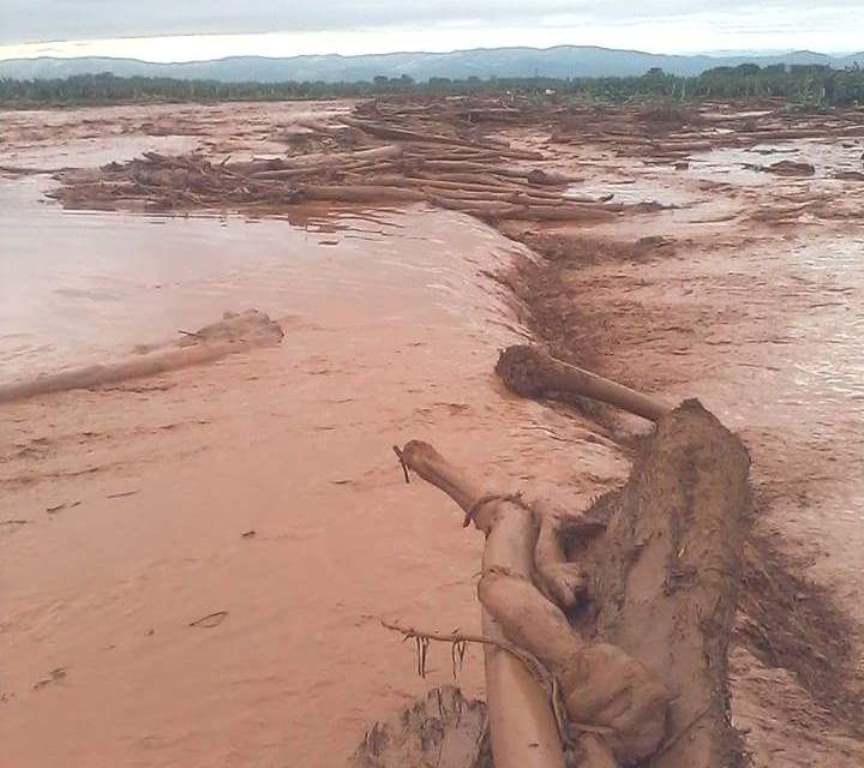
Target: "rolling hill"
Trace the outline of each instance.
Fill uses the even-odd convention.
[[[524,48],[477,49],[444,53],[397,53],[349,56],[333,55],[309,55],[280,58],[246,56],[188,63],[153,63],[134,59],[101,57],[13,59],[0,61],[0,77],[23,79],[63,78],[74,75],[110,72],[119,76],[158,76],[185,79],[203,79],[227,82],[256,81],[262,82],[297,81],[349,82],[370,80],[379,75],[394,77],[407,75],[421,82],[433,77],[468,78],[551,76],[556,77],[588,77],[641,75],[653,66],[678,75],[696,75],[715,66],[735,66],[742,63],[773,64],[819,64],[842,68],[857,62],[864,65],[864,52],[843,56],[832,56],[806,51],[772,55],[693,56],[649,54],[644,52],[581,46],[559,46],[546,49]]]

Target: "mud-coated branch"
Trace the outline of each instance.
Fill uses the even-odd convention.
[[[657,421],[671,410],[665,403],[613,381],[555,358],[539,349],[525,345],[514,345],[503,351],[496,366],[496,372],[511,390],[525,397],[552,397],[561,393],[589,398],[612,405],[651,421]]]

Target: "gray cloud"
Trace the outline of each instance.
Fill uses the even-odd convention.
[[[699,13],[758,11],[764,19],[767,9],[776,8],[779,22],[785,11],[813,9],[813,0],[729,0],[722,2],[707,0],[623,0],[613,3],[592,0],[480,0],[265,0],[0,0],[0,44],[137,36],[345,30],[354,28],[473,21],[485,24],[536,25],[541,19],[562,15],[583,17],[586,23],[610,23],[632,19],[684,17]],[[819,6],[820,10],[861,7],[862,0],[835,0]]]

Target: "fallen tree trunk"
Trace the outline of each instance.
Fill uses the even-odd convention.
[[[587,575],[587,592],[590,607],[575,624],[585,639],[614,643],[659,675],[673,695],[668,718],[668,739],[645,765],[649,768],[727,768],[743,764],[740,738],[730,722],[727,662],[729,644],[735,622],[741,551],[748,532],[750,506],[749,457],[741,441],[693,399],[662,417],[650,439],[642,446],[623,491],[600,500],[587,514],[604,509],[609,513],[606,532],[589,540],[572,537],[567,546],[568,559],[579,563]]]
[[[596,745],[597,759],[591,768],[618,760],[627,765],[652,755],[664,736],[668,694],[664,685],[645,665],[605,642],[586,644],[570,626],[563,612],[539,592],[533,581],[538,528],[537,516],[514,497],[497,494],[481,495],[480,486],[426,443],[411,440],[399,454],[404,464],[454,499],[487,538],[478,593],[483,609],[483,634],[493,641],[511,643],[539,660],[559,686],[570,720],[584,731],[604,733],[603,743]],[[552,701],[522,660],[491,644],[486,647],[487,693],[493,751],[497,768],[560,765],[563,758],[557,726],[554,693]],[[549,746],[538,756],[540,744]]]
[[[623,491],[600,498],[583,516],[574,511],[560,531],[568,559],[588,576],[584,604],[572,623],[534,585],[541,544],[533,552],[534,563],[526,562],[545,513],[538,504],[528,511],[515,496],[481,492],[481,487],[427,444],[411,441],[400,454],[406,466],[447,493],[487,536],[487,552],[477,593],[489,622],[483,626],[539,660],[558,682],[572,727],[581,734],[582,768],[637,764],[657,768],[730,768],[741,763],[741,744],[730,723],[727,666],[728,645],[734,623],[740,551],[747,529],[750,500],[748,481],[749,459],[740,441],[694,400],[662,416],[655,432],[644,445]],[[494,755],[498,768],[530,765],[531,752],[516,752],[529,732],[550,717],[538,697],[526,702],[523,691],[497,677],[487,681]],[[499,698],[516,696],[520,707],[506,708]],[[504,720],[491,719],[492,708],[499,707]],[[487,663],[487,675],[501,675]]]
[[[486,693],[493,753],[496,768],[564,768],[563,750],[554,711],[548,693],[521,661],[495,645],[484,645],[486,673]],[[500,500],[479,506],[474,517],[475,525],[487,534],[483,558],[483,572],[501,568],[528,579],[533,568],[534,522],[529,511],[517,504]],[[442,457],[428,444],[412,440],[399,454],[406,466],[447,494],[469,515],[484,498],[482,487]],[[505,643],[507,638],[490,613],[484,609],[482,613],[483,635]]]
[[[511,390],[525,397],[559,399],[562,395],[584,397],[610,404],[649,420],[656,421],[669,412],[670,407],[656,399],[638,392],[620,384],[554,358],[539,349],[525,345],[513,345],[502,352],[496,365],[496,372]]]
[[[158,348],[148,353],[100,365],[94,365],[42,376],[26,381],[0,386],[0,404],[56,392],[107,385],[206,363],[259,346],[279,343],[283,335],[282,328],[265,314],[254,310],[238,314],[226,313],[223,320],[188,334],[186,339],[173,345]]]

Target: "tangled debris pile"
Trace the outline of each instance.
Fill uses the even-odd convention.
[[[609,203],[609,198],[577,197],[565,194],[574,178],[520,162],[544,160],[544,154],[512,148],[508,143],[485,136],[481,124],[488,120],[510,119],[523,113],[520,109],[500,106],[498,102],[469,105],[446,101],[417,106],[371,102],[357,106],[352,116],[337,117],[334,123],[303,121],[302,126],[312,134],[329,137],[328,151],[231,162],[229,157],[216,164],[198,153],[175,157],[152,152],[128,163],[111,163],[96,171],[68,170],[56,174],[62,186],[50,194],[69,208],[111,207],[156,210],[190,210],[229,206],[240,209],[281,207],[312,201],[401,204],[422,202],[471,214],[484,219],[523,219],[565,221],[596,221],[610,218],[624,206]]]
[[[123,163],[112,162],[97,170],[76,169],[61,172],[56,176],[64,184],[57,191],[48,192],[48,196],[60,200],[66,208],[76,209],[101,208],[134,208],[143,204],[146,210],[170,210],[217,207],[229,204],[268,203],[289,203],[295,194],[282,183],[271,181],[227,163],[213,164],[201,155],[168,156],[153,152],[145,152],[142,158]]]
[[[608,195],[575,195],[570,186],[582,179],[550,168],[555,156],[588,146],[612,157],[637,157],[644,163],[688,169],[692,154],[719,149],[746,149],[771,155],[769,143],[829,136],[841,143],[864,138],[864,115],[858,110],[835,110],[826,115],[799,114],[768,102],[762,110],[738,112],[708,103],[700,107],[608,105],[577,101],[536,101],[523,97],[475,97],[387,98],[358,103],[350,114],[335,114],[321,120],[297,119],[289,131],[271,138],[286,145],[285,154],[241,159],[198,152],[177,156],[148,152],[141,158],[96,169],[59,169],[55,175],[62,185],[48,194],[72,209],[141,209],[155,211],[234,210],[267,213],[297,210],[296,206],[321,202],[372,205],[399,205],[422,203],[459,211],[502,226],[508,222],[593,223],[615,220],[616,216],[667,207],[648,202],[621,204]],[[761,165],[741,161],[740,166],[787,177],[810,177],[815,173],[809,164],[786,161]],[[799,190],[807,212],[833,217],[854,215],[813,197],[809,190]],[[859,181],[861,171],[846,167],[833,177]],[[774,220],[778,213],[755,210],[753,216]],[[538,133],[546,137],[540,142],[520,139]],[[782,220],[802,212],[796,208],[781,214]],[[31,169],[7,168],[9,173],[28,173]]]
[[[741,747],[730,720],[726,653],[734,624],[740,552],[749,521],[748,455],[740,441],[694,400],[657,416],[658,428],[643,449],[623,490],[601,498],[589,511],[559,510],[541,497],[528,504],[512,496],[485,491],[473,477],[448,462],[428,444],[413,440],[398,452],[404,466],[447,493],[487,537],[478,596],[484,611],[487,689],[493,753],[498,767],[529,765],[560,768],[570,747],[583,768],[643,764],[683,767],[729,768],[742,762]]]

